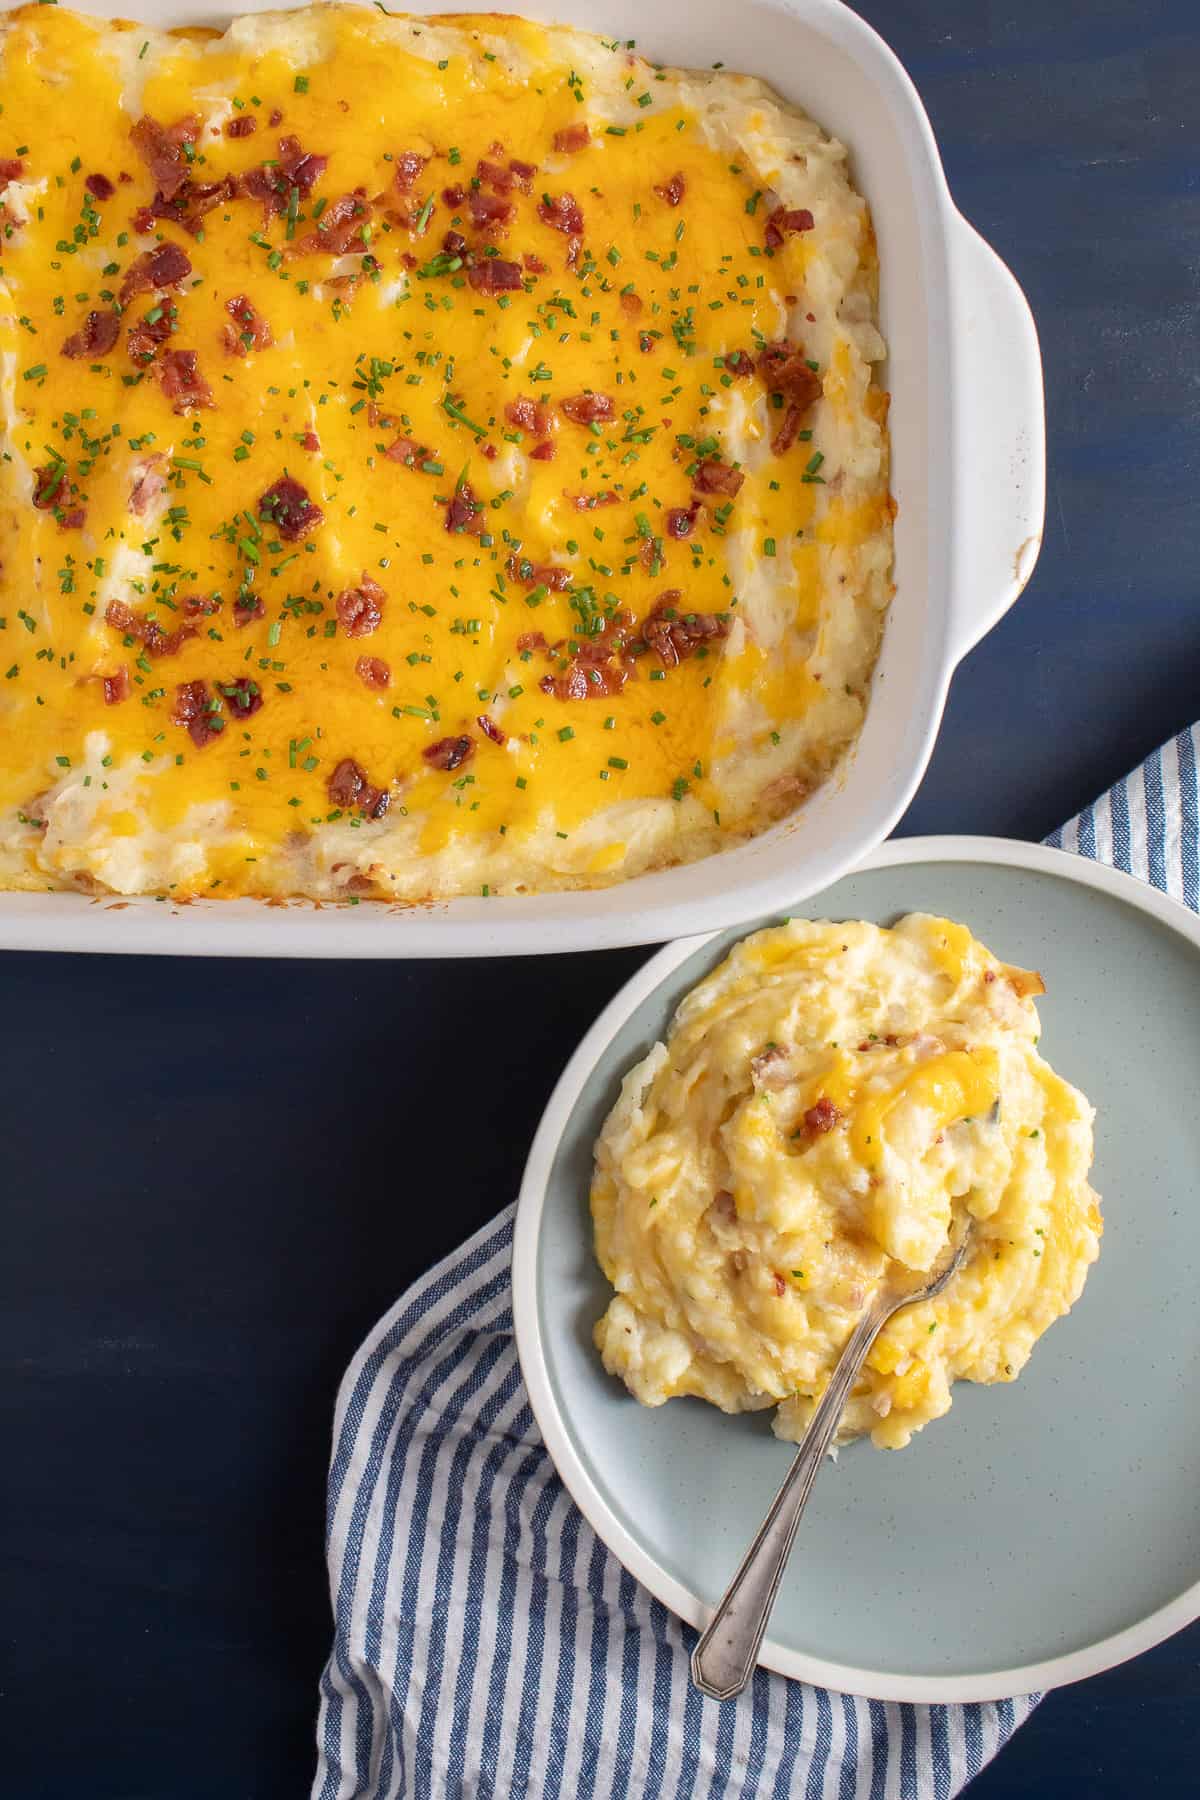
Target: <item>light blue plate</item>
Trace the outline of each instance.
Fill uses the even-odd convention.
[[[896,1454],[856,1443],[819,1477],[778,1602],[761,1660],[779,1671],[881,1698],[939,1700],[995,1697],[1080,1678],[1146,1647],[1200,1614],[1200,923],[1190,913],[1133,880],[1062,854],[993,839],[940,839],[890,843],[861,871],[796,909],[797,915],[889,921],[915,909],[961,918],[1002,958],[1044,973],[1043,1048],[1051,1063],[1098,1107],[1094,1173],[1106,1220],[1101,1252],[1078,1306],[1043,1337],[1018,1383],[1001,1387],[956,1386],[953,1409]],[[731,1417],[690,1398],[644,1410],[600,1367],[590,1332],[610,1293],[593,1259],[587,1201],[593,1143],[624,1073],[664,1032],[678,1000],[762,919],[739,931],[668,947],[628,984],[582,1043],[546,1111],[522,1185],[514,1263],[514,1305],[522,1364],[540,1426],[567,1486],[609,1548],[666,1603],[695,1624],[705,1619],[753,1535],[791,1455],[760,1414]]]

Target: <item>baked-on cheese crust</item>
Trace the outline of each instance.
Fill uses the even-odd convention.
[[[873,1288],[895,1264],[928,1271],[947,1248],[954,1213],[974,1219],[969,1258],[940,1297],[902,1310],[878,1338],[842,1419],[841,1442],[869,1431],[876,1445],[902,1448],[916,1429],[949,1410],[953,1380],[1012,1381],[1041,1333],[1079,1298],[1103,1225],[1089,1180],[1093,1108],[1038,1055],[1040,978],[1002,964],[960,924],[913,914],[889,931],[871,924],[796,921],[748,937],[679,1007],[670,1032],[628,1076],[598,1141],[592,1199],[597,1255],[617,1293],[595,1330],[604,1363],[646,1405],[695,1394],[729,1411],[777,1406],[776,1435],[798,1439]]]
[[[719,849],[793,810],[857,735],[891,586],[891,520],[872,228],[839,146],[754,79],[653,68],[624,44],[497,15],[426,20],[331,6],[238,18],[225,33],[165,34],[33,5],[0,24],[0,885],[200,895],[433,897],[598,885]]]

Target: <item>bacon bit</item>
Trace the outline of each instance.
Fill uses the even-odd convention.
[[[159,346],[178,329],[178,316],[175,304],[170,302],[157,308],[158,318],[145,315],[138,325],[130,327],[126,339],[126,348],[131,359],[140,366],[145,366],[153,359]]]
[[[632,672],[628,663],[619,661],[634,634],[632,614],[619,609],[606,619],[602,631],[581,645],[569,662],[565,674],[547,674],[538,682],[541,691],[562,701],[608,698],[621,692]]]
[[[512,203],[496,195],[473,189],[468,198],[468,205],[473,225],[478,229],[491,233],[497,233],[505,231],[515,215],[515,208]]]
[[[520,635],[517,640],[517,647],[518,651],[537,649],[548,653],[548,646],[544,634],[539,631],[530,631]]]
[[[211,387],[199,372],[196,352],[191,350],[166,350],[157,367],[163,394],[171,403],[175,412],[181,414],[200,408],[212,408],[215,404]]]
[[[803,1114],[803,1129],[810,1141],[833,1130],[841,1122],[842,1114],[837,1105],[829,1097],[821,1096],[814,1105]]]
[[[260,596],[243,594],[235,600],[233,615],[235,623],[240,629],[265,616],[265,605]]]
[[[225,135],[232,139],[239,139],[253,134],[257,128],[257,118],[251,113],[243,113],[225,122]]]
[[[454,209],[461,206],[466,198],[466,191],[459,183],[442,189],[442,200],[449,208]]]
[[[563,592],[571,586],[572,575],[570,570],[556,565],[535,565],[529,559],[513,554],[506,559],[505,569],[511,579],[528,588],[543,586],[553,592]]]
[[[464,257],[468,255],[466,239],[459,233],[449,229],[444,235],[442,246],[445,253],[452,257]]]
[[[633,318],[639,317],[643,310],[643,301],[636,293],[629,291],[620,293],[619,302],[621,309],[628,317]]]
[[[48,464],[34,471],[33,490],[33,504],[37,509],[54,512],[59,528],[63,530],[82,528],[86,517],[86,506],[78,505],[66,510],[67,497],[74,498],[78,494],[74,484],[67,481],[66,464],[61,462]]]
[[[516,184],[516,176],[514,171],[489,160],[480,160],[477,165],[477,178],[482,183],[488,183],[498,194],[508,194]]]
[[[520,264],[495,257],[484,257],[472,265],[468,271],[468,279],[472,288],[485,295],[521,291],[523,286],[522,270]]]
[[[410,468],[418,467],[424,462],[430,459],[430,450],[409,437],[400,434],[387,448],[384,454],[388,459]]]
[[[616,415],[616,404],[612,398],[596,392],[586,392],[580,395],[563,398],[557,403],[561,412],[572,422],[585,426],[598,421],[608,421]]]
[[[273,524],[283,541],[294,542],[304,538],[323,522],[324,516],[322,508],[311,501],[303,485],[285,473],[261,495],[258,504],[259,517],[264,522]]]
[[[128,510],[137,517],[144,517],[147,512],[166,490],[167,480],[163,471],[167,460],[163,454],[154,452],[144,458],[139,466],[127,502]]]
[[[803,411],[822,394],[822,383],[819,374],[811,368],[805,357],[803,347],[785,340],[768,345],[761,352],[758,359],[758,372],[769,392],[778,392]]]
[[[116,705],[127,699],[131,692],[131,682],[127,668],[123,665],[111,675],[101,676],[104,702],[108,705]]]
[[[541,437],[553,428],[553,416],[550,407],[531,398],[522,396],[505,404],[505,418],[512,425]]]
[[[651,353],[657,348],[658,334],[644,332],[639,334],[639,348],[642,353]]]
[[[680,507],[669,509],[666,515],[666,534],[675,539],[684,539],[690,536],[694,527],[696,515],[698,509],[694,503],[691,507]]]
[[[120,315],[112,310],[94,310],[87,313],[83,326],[77,331],[68,336],[61,348],[61,355],[70,358],[99,358],[108,354],[116,344],[120,331]]]
[[[572,238],[581,237],[584,230],[584,217],[579,204],[569,192],[552,198],[546,197],[538,204],[538,214],[544,223]]]
[[[284,116],[282,110],[278,108],[273,108],[270,113],[268,120],[269,127],[273,129],[279,125],[282,121]]]
[[[406,195],[410,194],[415,183],[426,164],[426,158],[413,151],[404,151],[395,160],[394,186],[399,193]]]
[[[551,440],[547,439],[536,445],[529,453],[531,460],[546,461],[553,460],[556,453],[556,444]]]
[[[105,611],[105,622],[113,629],[141,644],[149,656],[156,658],[177,654],[187,640],[198,635],[195,626],[183,623],[168,633],[154,620],[137,613],[123,601],[115,598],[109,601]]]
[[[238,179],[236,191],[262,201],[267,219],[288,209],[292,188],[297,189],[302,200],[306,198],[327,167],[328,157],[304,152],[296,138],[290,136],[279,140],[279,156],[277,161],[265,163],[249,171]]]
[[[807,208],[790,210],[780,206],[775,208],[767,218],[765,229],[765,242],[768,249],[774,251],[782,246],[786,236],[807,232],[815,227],[813,215]]]
[[[445,771],[453,771],[470,759],[474,752],[474,742],[470,736],[465,734],[457,737],[447,737],[425,747],[422,752],[423,758],[436,768]]]
[[[476,535],[483,531],[484,523],[484,509],[476,499],[470,484],[464,481],[456,489],[446,506],[444,527],[447,531],[460,532]]]
[[[102,203],[110,200],[116,191],[114,183],[102,173],[94,173],[87,176],[85,180],[85,188],[90,195],[98,201]]]
[[[139,254],[127,270],[119,292],[120,303],[124,305],[137,294],[150,291],[161,291],[182,282],[192,271],[191,261],[183,248],[169,241]]]
[[[680,204],[686,192],[686,183],[682,172],[676,172],[665,184],[655,184],[653,191],[670,206],[674,207]]]
[[[528,273],[536,274],[543,274],[548,272],[548,265],[534,253],[525,253],[523,257],[524,266]]]
[[[315,432],[308,430],[302,434],[302,448],[311,453],[319,453],[321,447],[319,439]]]
[[[553,147],[556,152],[571,154],[581,151],[588,146],[591,141],[590,129],[586,123],[576,123],[555,132],[553,140]]]
[[[252,349],[261,350],[274,344],[270,326],[245,295],[236,295],[226,302],[225,309],[234,323],[223,327],[222,339],[228,353],[244,356]]]
[[[191,165],[185,153],[185,146],[194,144],[200,135],[201,123],[197,115],[187,115],[166,129],[148,115],[143,115],[130,131],[131,140],[154,179],[158,197],[165,201],[170,201],[189,178]]]
[[[185,727],[197,748],[202,748],[221,734],[225,723],[222,713],[222,704],[219,694],[210,693],[207,681],[199,679],[178,685],[171,717],[173,723]]]
[[[185,615],[190,618],[211,616],[220,611],[222,603],[219,595],[191,595],[183,597],[179,603]]]
[[[369,689],[382,690],[389,688],[391,677],[390,665],[381,658],[362,656],[355,661],[355,673]]]
[[[390,794],[371,783],[366,773],[355,760],[347,758],[339,762],[327,780],[327,793],[334,805],[345,810],[358,809],[366,818],[379,819],[387,812],[390,802]]]
[[[336,601],[336,610],[339,623],[348,637],[357,638],[373,634],[381,623],[383,606],[387,598],[385,590],[364,571],[360,584],[339,594]]]
[[[673,667],[690,657],[702,644],[727,637],[730,628],[728,620],[720,615],[678,611],[675,603],[682,599],[680,590],[668,590],[659,597],[650,615],[642,623],[641,634],[650,648],[654,650],[665,667]]]
[[[345,254],[357,243],[361,248],[364,225],[370,221],[371,209],[362,188],[334,200],[322,214],[315,231],[307,233],[292,246],[288,254],[293,257],[301,254],[324,253],[336,256]]]
[[[218,690],[229,705],[231,716],[240,719],[248,718],[262,708],[263,696],[257,683],[249,677],[240,677],[228,683],[217,683]]]
[[[786,410],[779,430],[772,441],[772,452],[777,455],[783,455],[796,440],[804,415],[802,409],[795,405],[789,405]]]
[[[523,192],[528,193],[532,191],[532,180],[537,171],[537,165],[520,159],[510,159],[508,167],[516,178],[517,184]]]
[[[731,497],[736,496],[745,480],[745,474],[715,458],[707,458],[700,463],[692,479],[697,495],[708,496],[719,494]]]
[[[134,228],[141,233],[152,230],[156,220],[168,221],[182,227],[194,236],[199,234],[205,217],[218,206],[234,197],[238,189],[233,177],[224,177],[214,183],[202,184],[187,180],[172,199],[168,200],[157,194],[151,203],[138,209],[133,218]]]
[[[619,503],[620,496],[612,490],[604,490],[594,493],[583,493],[573,494],[563,489],[564,497],[579,511],[586,511],[599,507]]]
[[[502,746],[507,742],[507,736],[487,714],[477,715],[477,724],[486,737],[497,745]]]
[[[745,350],[737,350],[725,354],[723,361],[725,371],[734,378],[741,379],[749,377],[754,373],[755,365],[751,356]]]
[[[24,162],[19,158],[0,157],[0,193],[2,193],[11,181],[19,179],[24,170]]]
[[[775,1296],[782,1297],[787,1293],[787,1284],[781,1273],[773,1270],[772,1275]]]

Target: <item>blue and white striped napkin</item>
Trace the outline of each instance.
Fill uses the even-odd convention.
[[[344,1377],[337,1403],[328,1495],[327,1547],[336,1638],[321,1684],[314,1800],[780,1800],[951,1800],[1030,1714],[1038,1695],[960,1707],[886,1704],[833,1693],[759,1670],[745,1695],[724,1705],[703,1698],[689,1685],[688,1658],[696,1635],[640,1587],[600,1543],[566,1494],[542,1443],[523,1387],[513,1339],[509,1276],[514,1208],[508,1210],[415,1285],[373,1330]],[[1176,738],[1048,842],[1119,866],[1198,908],[1197,733],[1195,729]]]

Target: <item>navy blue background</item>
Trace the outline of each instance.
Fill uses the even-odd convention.
[[[311,1775],[315,1690],[330,1631],[322,1558],[323,1485],[336,1381],[361,1336],[408,1282],[511,1198],[543,1101],[580,1033],[647,952],[631,950],[550,961],[349,966],[14,956],[0,958],[6,1240],[0,1274],[1,1791],[24,1800],[301,1800]],[[1200,11],[1188,0],[868,0],[863,9],[898,49],[927,99],[958,201],[1024,282],[1041,329],[1048,385],[1051,467],[1046,548],[1027,595],[958,673],[938,751],[904,828],[1042,836],[1200,711],[1200,506]],[[1125,1668],[1052,1696],[973,1789],[973,1800],[1095,1800],[1193,1788],[1200,1747],[1200,1626]]]

